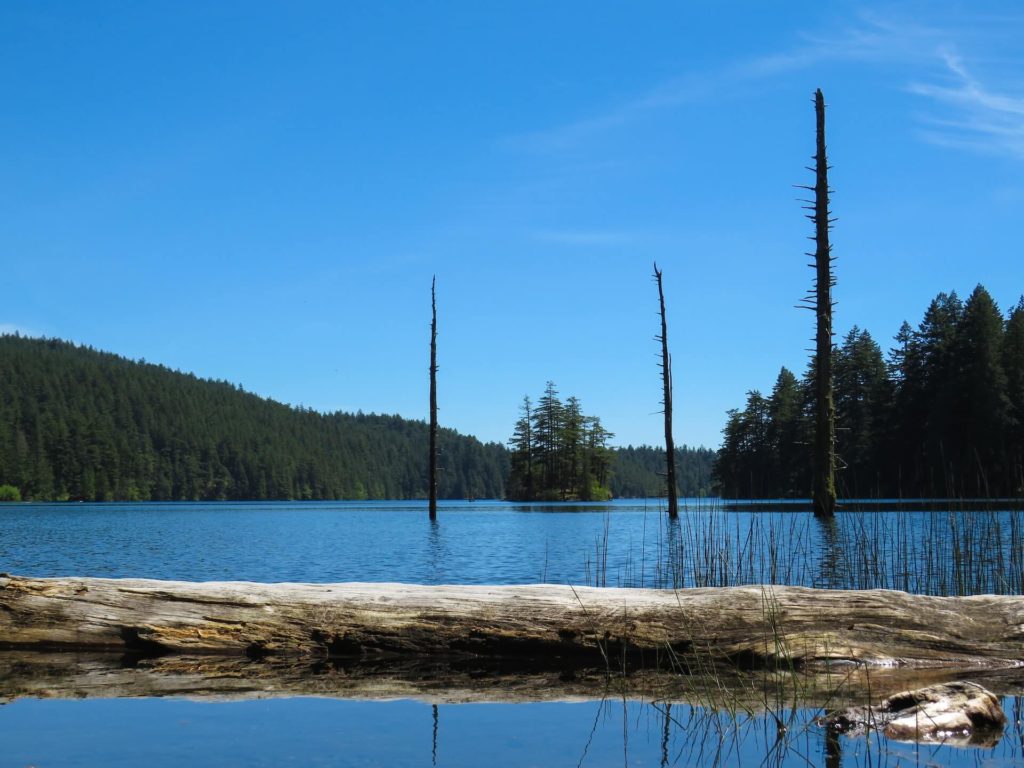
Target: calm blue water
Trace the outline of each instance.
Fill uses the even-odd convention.
[[[937,594],[990,592],[1020,594],[1024,589],[1024,513],[1017,511],[895,511],[841,512],[832,523],[822,523],[807,512],[726,510],[717,501],[685,500],[679,522],[669,522],[657,501],[619,501],[608,504],[515,504],[488,502],[442,504],[436,525],[427,520],[425,502],[368,502],[113,504],[25,504],[0,506],[0,571],[37,576],[75,575],[193,580],[247,580],[271,582],[398,581],[420,583],[552,583],[670,587],[770,583],[827,587],[890,588]]]
[[[585,556],[593,554],[595,538],[603,532],[606,508],[569,505],[525,506],[486,502],[442,504],[436,525],[427,520],[425,501],[264,503],[88,504],[17,505],[0,507],[0,569],[24,575],[77,575],[198,580],[231,580],[323,582],[342,581],[398,581],[422,583],[530,583],[544,580],[581,582]],[[614,506],[617,534],[622,522],[631,531],[643,529],[643,507]],[[659,519],[653,506],[648,516],[653,529]]]
[[[1021,513],[1012,511],[950,512],[920,511],[844,513],[825,525],[806,512],[727,510],[714,502],[689,500],[678,523],[669,522],[657,502],[620,501],[604,505],[521,505],[487,502],[442,504],[438,524],[429,523],[423,502],[152,504],[25,504],[0,506],[0,571],[37,576],[76,575],[197,580],[309,581],[399,581],[425,583],[554,583],[661,586],[763,582],[862,587],[884,586],[940,593],[972,591],[1021,592]],[[993,749],[917,746],[843,737],[829,746],[807,711],[798,711],[784,741],[776,744],[774,722],[758,716],[734,720],[682,705],[673,708],[666,737],[664,707],[634,702],[442,705],[438,709],[436,740],[432,707],[412,701],[377,702],[292,698],[233,702],[188,701],[177,699],[18,700],[0,708],[0,766],[251,766],[504,766],[705,765],[850,766],[873,765],[1004,766],[1024,764],[1019,701],[1003,700],[1012,721],[1006,737]]]
[[[439,766],[443,767],[562,766],[777,766],[781,768],[816,766],[982,766],[998,768],[1021,765],[1020,731],[1013,732],[994,748],[960,748],[932,745],[896,744],[885,740],[841,737],[828,745],[823,731],[810,723],[808,713],[798,712],[779,741],[774,719],[764,716],[719,716],[680,704],[671,706],[666,730],[665,705],[615,701],[573,703],[438,705],[436,722],[431,705],[409,701],[376,702],[297,698],[233,702],[200,702],[175,699],[53,701],[18,701],[0,710],[0,768],[183,766],[302,766]]]

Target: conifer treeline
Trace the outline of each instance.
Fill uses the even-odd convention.
[[[614,448],[615,462],[611,482],[611,492],[615,498],[664,497],[666,484],[665,469],[665,448],[642,445]],[[675,462],[678,497],[703,497],[713,495],[713,468],[717,455],[715,450],[702,447],[691,447],[684,445],[675,447]]]
[[[216,382],[64,342],[0,335],[0,501],[14,491],[27,500],[409,499],[427,497],[428,424],[395,416],[336,413],[326,415],[260,398],[226,382]],[[504,498],[510,455],[506,447],[440,429],[439,497],[444,498]],[[603,471],[602,488],[610,487],[616,496],[659,495],[664,482],[658,475],[664,457],[655,448],[631,448],[603,450],[600,459],[616,466],[592,462],[590,471]],[[697,468],[679,478],[683,495],[705,493],[709,471]],[[712,451],[681,449],[681,466],[704,462]]]
[[[15,486],[26,499],[125,500],[312,499],[403,499],[427,497],[427,424],[394,416],[336,413],[327,415],[261,398],[225,382],[214,382],[60,341],[32,339],[0,335],[0,485]],[[443,470],[438,477],[441,498],[500,498],[507,472],[506,448],[442,429],[439,438]]]
[[[868,332],[854,327],[834,351],[835,402],[838,420],[837,442],[839,494],[846,497],[984,497],[1021,495],[1024,485],[1024,298],[1004,318],[989,293],[980,284],[964,303],[953,293],[940,293],[929,306],[917,330],[904,322],[886,359]],[[769,397],[750,391],[744,408],[730,411],[714,473],[722,496],[728,498],[808,497],[810,490],[810,447],[812,440],[813,363],[802,381],[783,367]]]

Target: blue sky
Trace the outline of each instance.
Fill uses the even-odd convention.
[[[1019,227],[1024,209],[1024,9],[1018,3],[424,2],[26,2],[0,5],[0,261],[5,275],[0,330],[58,337],[235,383],[259,394],[321,410],[375,411],[425,418],[430,279],[438,276],[441,423],[488,440],[507,440],[523,394],[537,395],[549,379],[601,418],[620,444],[660,441],[652,260],[664,270],[675,376],[676,442],[717,446],[727,408],[741,406],[747,389],[769,390],[781,364],[802,371],[814,319],[793,308],[812,278],[803,255],[810,229],[797,200],[813,147],[813,90],[826,95],[838,279],[836,331],[865,326],[886,349],[904,318],[915,324],[936,292],[986,285],[1004,310],[1024,292]]]

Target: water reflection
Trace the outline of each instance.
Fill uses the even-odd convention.
[[[0,737],[5,745],[0,765],[154,765],[337,765],[424,765],[429,750],[431,766],[523,765],[632,766],[824,765],[832,767],[907,763],[924,755],[931,766],[1010,766],[1022,760],[1021,699],[1002,699],[1013,724],[999,743],[981,749],[892,743],[878,736],[852,738],[816,724],[822,709],[864,696],[864,684],[830,689],[808,678],[787,689],[788,674],[777,680],[763,673],[697,680],[676,674],[610,678],[599,670],[582,671],[571,681],[560,681],[557,675],[513,673],[499,669],[445,670],[437,661],[399,666],[306,667],[297,661],[253,662],[242,659],[160,658],[127,669],[108,657],[0,652]],[[876,697],[918,684],[906,670],[880,671],[869,681]],[[1024,671],[983,680],[994,690],[1024,690]],[[440,731],[440,704],[445,704],[444,743]],[[918,671],[925,683],[939,671]]]
[[[814,518],[819,529],[820,539],[819,569],[816,586],[831,589],[840,588],[849,582],[848,574],[846,568],[846,561],[839,524],[834,517],[819,517]]]
[[[937,767],[1020,765],[1021,751],[1011,740],[986,750],[890,743],[883,739],[851,739],[814,726],[811,711],[800,710],[785,733],[779,733],[771,716],[703,710],[689,706],[628,701],[616,702],[516,704],[467,704],[446,706],[444,750],[439,749],[437,705],[405,700],[387,702],[292,698],[230,702],[173,699],[23,700],[0,710],[0,737],[4,742],[3,765],[102,765],[108,768],[123,766],[206,765],[422,765],[428,749],[432,766],[516,766],[520,765],[633,766],[704,766],[769,765],[784,768],[824,764],[828,767],[915,764],[924,752],[924,764]]]
[[[438,704],[432,704],[432,739],[431,762],[433,766],[437,766],[438,735],[439,713],[438,713]]]
[[[840,735],[831,728],[824,728],[824,746],[825,768],[841,768],[842,762],[842,744]]]
[[[664,726],[661,747],[661,759],[660,768],[666,768],[669,764],[669,746],[671,734],[672,719],[671,712],[671,703],[669,702],[664,705]]]
[[[436,519],[428,520],[427,553],[429,571],[431,575],[429,583],[444,583],[444,567],[446,560],[440,522]]]

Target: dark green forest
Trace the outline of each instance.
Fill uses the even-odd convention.
[[[14,486],[24,499],[117,500],[320,499],[405,499],[427,497],[427,424],[385,415],[324,414],[263,399],[225,382],[203,380],[161,366],[137,362],[62,341],[31,339],[8,335],[0,337],[0,485]],[[443,498],[501,498],[508,466],[506,448],[441,429],[439,495]]]
[[[841,496],[853,498],[1020,496],[1024,487],[1024,298],[1004,317],[986,289],[979,285],[964,302],[954,293],[941,293],[931,302],[916,329],[905,321],[886,356],[867,331],[854,327],[834,349],[833,365],[837,419],[838,490]],[[811,483],[810,446],[812,441],[813,361],[802,379],[783,367],[768,397],[755,390],[748,393],[745,407],[730,411],[714,473],[722,496],[729,498],[808,497]]]
[[[615,461],[611,484],[612,495],[617,498],[657,497],[665,495],[665,451],[663,447],[631,446],[615,449]],[[694,448],[685,446],[676,446],[676,482],[679,497],[702,497],[714,494],[713,481],[713,468],[718,451],[702,447]]]
[[[213,381],[65,342],[0,335],[0,500],[158,500],[411,499],[427,497],[428,424],[390,415],[328,414],[288,406],[254,395],[230,383]],[[443,428],[439,437],[440,456],[439,493],[441,498],[505,498],[510,469],[510,451],[502,444],[482,442]],[[651,447],[611,449],[601,444],[599,464],[588,464],[591,472],[600,470],[604,490],[618,496],[661,495],[663,455]],[[692,496],[707,490],[711,450],[682,450],[680,465],[697,467],[680,479],[681,493]],[[598,420],[584,417],[591,440]]]

